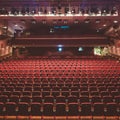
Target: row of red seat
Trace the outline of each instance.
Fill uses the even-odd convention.
[[[26,86],[28,85],[24,86],[26,85],[23,86],[19,84],[14,87],[15,84],[12,84],[12,86],[10,85],[11,86],[7,86],[7,84],[4,86],[0,86],[0,92],[9,91],[13,92],[14,91],[40,91],[38,90],[43,91],[71,91],[69,90],[73,91],[77,91],[82,92],[80,91],[93,92],[98,92],[105,91],[111,93],[113,91],[119,92],[120,90],[120,86],[118,85],[115,86],[117,87],[113,86],[109,86],[111,85],[107,86],[107,87],[100,84],[100,86],[94,86],[82,85],[78,86],[72,85],[67,85],[62,87],[63,84],[55,86],[51,84],[51,87],[50,85],[46,86],[45,84],[40,86],[36,86],[36,84],[32,86]]]
[[[30,103],[31,102],[41,102],[45,103],[43,102],[55,103],[59,101],[60,102],[64,102],[68,103],[75,102],[79,102],[80,105],[83,102],[91,102],[91,104],[92,104],[96,102],[102,102],[106,104],[107,103],[112,102],[116,102],[114,103],[119,104],[120,102],[120,94],[119,96],[115,96],[114,98],[111,96],[107,96],[103,94],[103,96],[95,95],[91,96],[87,96],[86,93],[84,96],[84,92],[81,92],[80,94],[81,94],[80,96],[75,95],[74,93],[76,92],[70,92],[72,93],[66,92],[64,91],[60,93],[55,91],[54,91],[51,93],[47,92],[49,91],[43,92],[36,91],[34,92],[25,92],[15,91],[17,92],[13,92],[13,94],[9,94],[9,96],[5,95],[0,95],[0,102],[6,103],[7,102],[26,102]],[[103,91],[101,94],[104,93]],[[78,95],[79,95],[79,94],[78,92]],[[69,94],[66,94],[67,93]]]
[[[46,103],[42,105],[40,102],[33,102],[30,104],[29,104],[25,102],[20,102],[17,104],[13,102],[7,102],[6,104],[0,103],[0,115],[23,115],[23,116],[27,115],[31,115],[42,116],[40,115],[52,116],[56,115],[57,116],[62,116],[67,115],[72,116],[76,116],[97,115],[114,115],[119,116],[120,106],[116,105],[114,102],[110,103],[107,103],[106,106],[102,102],[94,103],[92,106],[91,103],[87,102],[82,103],[79,107],[79,104],[77,103],[71,103],[67,104],[63,103],[55,103],[57,104],[50,103]]]

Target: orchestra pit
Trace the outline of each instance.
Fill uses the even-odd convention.
[[[120,120],[120,0],[0,0],[0,120]]]

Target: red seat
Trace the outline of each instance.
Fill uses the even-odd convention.
[[[91,96],[91,102],[93,103],[102,102],[102,98],[97,96],[93,96],[92,98]]]
[[[67,102],[70,103],[77,103],[78,102],[78,98],[75,96],[71,96],[73,95],[67,97]]]
[[[31,101],[31,97],[29,96],[21,96],[19,101],[22,102],[30,103]]]
[[[24,102],[19,102],[17,106],[18,108],[18,110],[17,115],[20,116],[28,116],[29,114],[29,107],[28,103]]]
[[[58,116],[66,116],[67,115],[66,104],[64,103],[56,103],[56,105],[55,109],[56,107],[55,111],[55,115]]]
[[[46,116],[54,116],[55,115],[54,112],[54,104],[50,103],[44,103],[43,108],[43,115]]]
[[[41,107],[42,107],[40,102],[32,102],[30,105],[30,110],[31,108],[30,113],[30,115],[35,116],[41,116],[42,114]]]
[[[66,103],[66,99],[65,96],[58,95],[60,96],[56,96],[56,103]]]
[[[92,114],[92,108],[91,103],[87,102],[83,102],[85,103],[81,103],[80,106],[81,108],[80,115],[85,116],[91,116]]]
[[[113,98],[110,96],[104,96],[103,98],[103,102],[106,103],[108,103],[113,102]]]
[[[105,114],[105,110],[104,112],[105,107],[104,103],[100,102],[97,102],[93,104],[93,116],[104,116]]]
[[[17,95],[13,95],[9,97],[9,102],[13,102],[18,103],[19,101],[19,96]]]
[[[108,116],[118,116],[119,115],[118,110],[118,105],[116,103],[112,102],[111,103],[107,103],[106,106],[106,111],[105,115]]]
[[[76,103],[72,102],[74,103],[70,103],[68,104],[68,108],[67,112],[68,116],[79,116],[80,111],[79,108],[80,110],[78,103]]]
[[[17,114],[16,107],[16,103],[12,102],[7,102],[5,105],[5,115],[12,116],[16,116]]]
[[[43,100],[42,96],[33,96],[32,98],[32,102],[37,102],[42,103],[43,101]]]
[[[0,95],[0,102],[6,103],[7,101],[8,103],[8,96],[6,95]]]
[[[44,103],[54,103],[55,101],[54,102],[54,97],[50,95],[49,96],[45,96],[44,99]]]
[[[86,102],[90,102],[90,100],[88,96],[83,96],[79,97],[79,102],[81,103]]]
[[[2,102],[0,102],[0,116],[3,116],[4,114],[4,103]]]

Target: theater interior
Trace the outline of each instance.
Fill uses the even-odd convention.
[[[120,120],[120,0],[0,0],[0,120]]]

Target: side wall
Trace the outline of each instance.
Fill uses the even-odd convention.
[[[8,40],[0,40],[0,57],[2,57],[12,54],[12,47],[10,46],[8,46],[7,41]]]

